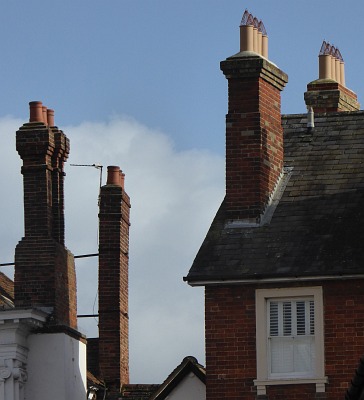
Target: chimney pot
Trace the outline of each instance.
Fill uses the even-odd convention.
[[[115,185],[122,186],[121,181],[121,176],[120,178],[121,171],[119,166],[108,166],[107,169],[107,185]]]
[[[336,58],[333,56],[331,56],[331,74],[330,78],[334,80],[336,80]]]
[[[340,60],[337,58],[335,58],[335,71],[336,75],[335,79],[338,83],[342,84],[341,77],[341,68],[340,64],[341,64]]]
[[[344,62],[342,61],[340,61],[340,81],[341,85],[345,86],[345,73]]]
[[[328,54],[322,54],[320,55],[319,56],[319,79],[331,79],[331,72],[332,68],[331,67],[332,65],[331,60],[332,56]]]
[[[30,122],[43,122],[43,115],[42,102],[40,101],[33,101],[29,103],[30,111],[29,123]]]
[[[262,55],[262,36],[263,38],[262,31],[261,33],[258,29],[258,51],[257,51],[259,55]]]
[[[47,112],[47,107],[45,106],[42,107],[43,118],[43,122],[47,125],[48,125]]]
[[[258,34],[258,30],[255,26],[253,29],[253,44],[254,52],[258,53],[259,55],[259,50],[258,39],[259,41]]]
[[[47,117],[48,125],[52,127],[55,126],[54,117],[54,110],[52,109],[47,109]]]
[[[266,58],[267,60],[268,58],[268,36],[263,34],[262,39],[262,56]]]
[[[125,179],[125,175],[120,169],[120,178],[121,186],[124,190]]]
[[[249,51],[254,51],[254,29],[252,25],[241,25],[240,28],[240,52]]]

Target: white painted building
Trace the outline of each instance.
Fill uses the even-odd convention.
[[[86,346],[84,342],[65,333],[37,333],[43,326],[47,319],[48,314],[42,311],[34,309],[25,310],[9,309],[0,312],[0,400],[54,400],[61,400],[68,399],[77,400],[86,398]]]

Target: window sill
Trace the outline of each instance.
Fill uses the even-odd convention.
[[[266,395],[266,386],[282,385],[305,384],[316,384],[316,393],[325,392],[325,384],[329,382],[327,376],[322,378],[306,378],[298,379],[300,378],[284,379],[258,380],[258,379],[254,380],[254,384],[257,388],[257,395]]]

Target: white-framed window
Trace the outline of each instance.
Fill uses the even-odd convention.
[[[255,383],[259,394],[265,394],[267,385],[303,383],[316,383],[316,391],[321,392],[325,391],[325,384],[328,380],[324,375],[324,344],[322,287],[300,287],[298,288],[263,289],[256,289],[256,322],[257,376]]]

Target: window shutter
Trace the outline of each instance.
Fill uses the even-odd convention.
[[[270,351],[270,374],[296,375],[294,374],[303,375],[312,373],[314,369],[315,352],[314,339],[314,301],[306,299],[269,301],[269,329],[268,344]]]
[[[270,302],[270,314],[269,312],[270,320],[270,325],[269,323],[270,329],[270,336],[278,336],[278,302]]]

